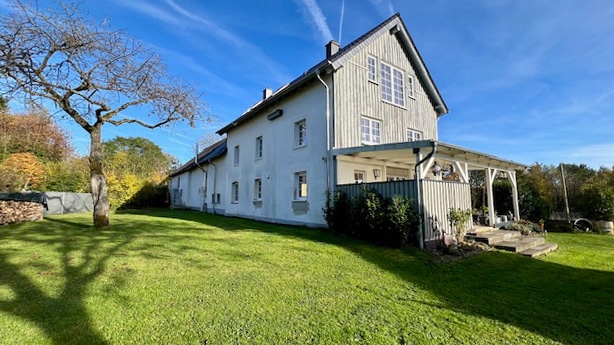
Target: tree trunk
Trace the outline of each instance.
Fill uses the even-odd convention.
[[[90,134],[91,142],[90,157],[89,155],[91,178],[91,191],[94,205],[93,218],[94,226],[100,228],[109,226],[109,202],[107,192],[106,180],[103,173],[103,151],[101,132],[102,124],[97,123],[92,128]]]

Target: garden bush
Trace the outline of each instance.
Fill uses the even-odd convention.
[[[169,206],[169,201],[170,199],[168,187],[165,183],[159,184],[155,184],[151,182],[146,182],[141,188],[118,208],[123,209],[157,208],[165,208]]]
[[[410,199],[396,196],[392,198],[386,198],[374,191],[363,190],[358,197],[351,199],[343,193],[339,192],[333,195],[329,192],[327,202],[324,211],[325,218],[329,230],[335,233],[343,234],[362,239],[374,244],[396,247],[418,246],[419,215],[413,210]]]

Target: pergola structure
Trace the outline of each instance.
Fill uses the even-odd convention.
[[[443,161],[458,175],[460,182],[469,183],[469,170],[484,170],[488,204],[488,217],[490,224],[495,224],[495,211],[493,193],[493,184],[498,174],[504,174],[509,180],[512,187],[513,211],[515,219],[520,219],[516,171],[523,171],[527,168],[525,165],[484,153],[441,142],[428,140],[406,142],[335,149],[331,150],[333,157],[348,156],[366,159],[373,162],[379,162],[384,166],[388,163],[403,164],[414,168],[413,176],[418,183],[425,179],[441,179],[441,174],[437,174],[440,170]],[[423,204],[422,197],[419,192],[421,188],[417,188],[418,192],[417,199],[419,205]],[[333,181],[337,184],[337,173],[335,164],[333,174]]]

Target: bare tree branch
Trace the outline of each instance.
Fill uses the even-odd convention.
[[[12,12],[0,17],[0,77],[0,96],[23,97],[42,107],[50,101],[54,103],[91,135],[90,160],[95,197],[95,218],[104,220],[105,216],[101,215],[106,203],[108,223],[108,203],[106,199],[106,186],[102,169],[101,129],[106,122],[116,126],[130,123],[149,128],[155,128],[179,121],[187,121],[192,127],[196,121],[208,118],[205,107],[194,87],[182,84],[179,79],[168,74],[165,66],[158,56],[136,39],[120,31],[113,31],[94,23],[80,14],[78,6],[70,2],[62,2],[55,8],[38,9],[21,0],[9,0],[8,4]],[[119,120],[114,118],[128,108],[138,108],[140,113],[148,118],[123,118]]]

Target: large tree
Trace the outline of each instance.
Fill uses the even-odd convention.
[[[90,135],[91,142],[89,159],[90,163],[91,190],[94,201],[94,226],[103,227],[109,225],[109,205],[103,167],[103,151],[101,131],[104,124],[108,123],[116,126],[131,123],[153,129],[180,120],[188,121],[193,127],[195,120],[202,118],[204,105],[193,87],[183,84],[176,78],[169,75],[159,57],[138,40],[121,31],[112,31],[103,24],[98,25],[81,14],[77,5],[63,2],[56,8],[41,9],[18,0],[13,0],[8,3],[12,11],[0,18],[0,89],[4,94],[14,98],[20,96],[44,107],[50,100]],[[147,120],[117,115],[129,108],[139,108],[140,113],[148,115]]]
[[[132,174],[155,183],[159,183],[169,175],[172,161],[170,156],[164,153],[160,147],[148,139],[140,137],[117,137],[104,143],[104,150],[105,160],[110,168],[126,173]]]

